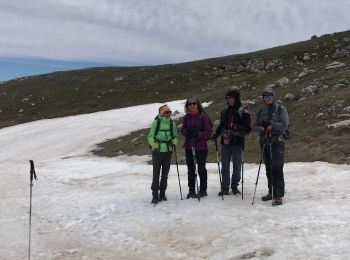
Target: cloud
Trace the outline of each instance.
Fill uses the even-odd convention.
[[[98,1],[88,0],[39,0],[25,1],[0,1],[0,57],[32,57],[61,60],[89,60],[99,62],[123,61],[138,64],[154,64],[179,62],[247,52],[308,39],[311,35],[328,33],[350,29],[350,17],[348,13],[350,2],[338,0],[329,1],[319,0],[292,1],[256,0],[217,1],[207,0],[171,0],[167,1],[155,0],[140,1],[102,0]]]

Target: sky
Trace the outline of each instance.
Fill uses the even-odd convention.
[[[308,39],[314,34],[318,35],[350,29],[350,1],[338,0],[306,0],[302,1],[290,0],[279,1],[271,0],[172,0],[165,1],[157,0],[130,0],[126,1],[116,0],[77,0],[73,1],[63,0],[14,0],[10,1],[0,0],[0,81],[16,77],[53,71],[99,66],[119,66],[150,65],[182,62],[254,51]]]

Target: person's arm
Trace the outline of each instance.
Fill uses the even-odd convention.
[[[188,129],[187,124],[187,115],[184,116],[186,117],[184,117],[181,129],[181,134],[182,136],[186,136],[187,132],[187,127]]]
[[[213,139],[217,139],[220,135],[221,134],[224,123],[223,121],[224,119],[223,120],[224,111],[225,111],[224,109],[221,113],[220,120],[220,122],[213,136]]]
[[[148,144],[151,145],[155,142],[154,137],[156,136],[154,136],[157,123],[157,120],[154,120],[151,126],[150,133],[149,131],[148,138]]]
[[[289,116],[287,111],[285,107],[283,106],[281,106],[281,112],[279,116],[279,121],[272,121],[272,131],[280,133],[284,133],[288,128],[289,122]]]
[[[209,121],[209,117],[208,114],[204,114],[202,119],[201,120],[203,121],[204,125],[204,130],[199,132],[198,137],[200,139],[209,140],[212,134],[212,133]]]

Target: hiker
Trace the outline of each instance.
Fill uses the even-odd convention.
[[[186,114],[184,118],[181,133],[185,138],[184,146],[186,157],[186,162],[188,170],[188,182],[189,192],[187,196],[187,199],[207,196],[207,176],[206,161],[208,150],[207,142],[211,136],[211,130],[210,121],[208,115],[204,110],[198,98],[194,97],[187,98],[185,105],[185,110]],[[200,179],[200,189],[197,195],[195,190],[196,182],[196,168]],[[193,151],[195,155],[197,166],[195,164],[193,153]],[[191,148],[194,147],[194,152]]]
[[[167,199],[165,192],[167,188],[167,183],[168,175],[170,168],[170,164],[174,145],[177,145],[178,141],[178,136],[177,129],[176,125],[170,117],[171,111],[168,105],[164,105],[159,108],[159,115],[155,119],[152,124],[150,131],[148,135],[148,143],[150,146],[152,151],[153,171],[153,179],[151,188],[152,190],[152,204],[155,204],[161,201],[166,201]],[[161,171],[161,179],[159,184],[160,173]],[[160,193],[158,194],[159,189]]]
[[[225,98],[228,106],[221,112],[220,122],[212,138],[215,140],[221,135],[221,146],[222,180],[221,189],[217,196],[229,195],[229,190],[230,184],[233,195],[241,194],[238,188],[239,182],[241,178],[242,157],[242,153],[244,149],[245,141],[245,137],[249,135],[251,131],[251,123],[250,114],[247,107],[241,105],[240,94],[237,88],[231,88],[226,93]],[[233,167],[231,181],[230,178],[230,166],[231,158]]]
[[[270,86],[262,92],[263,105],[257,112],[257,116],[255,122],[255,126],[260,132],[260,137],[259,139],[261,150],[264,144],[263,159],[265,165],[268,184],[268,194],[262,197],[262,201],[268,201],[274,199],[274,205],[281,205],[285,192],[285,186],[283,170],[284,162],[284,134],[287,132],[289,124],[289,117],[286,108],[275,101],[275,92]]]

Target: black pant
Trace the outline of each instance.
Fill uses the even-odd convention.
[[[172,154],[172,152],[162,152],[153,151],[152,155],[153,167],[153,179],[151,188],[154,192],[158,192],[159,188],[161,193],[165,193],[166,187],[167,189],[167,184],[168,174],[170,169],[170,165]],[[159,182],[160,172],[162,170],[160,185]]]
[[[200,180],[200,190],[202,191],[206,191],[207,189],[207,178],[206,161],[208,150],[195,150],[195,155],[197,163],[197,166],[194,164],[194,160],[193,156],[192,151],[191,149],[187,149],[185,150],[186,154],[186,162],[188,169],[188,186],[190,191],[195,191],[196,175],[196,167],[199,167],[198,168],[198,172]]]
[[[268,185],[269,193],[272,194],[272,185],[273,187],[273,193],[275,197],[283,197],[285,192],[285,186],[283,169],[284,163],[284,141],[273,142],[271,143],[267,141],[265,145],[264,151],[263,158],[265,165],[266,170],[266,174],[268,181]],[[272,161],[271,159],[270,146],[271,144],[272,156]],[[260,142],[261,148],[263,144],[263,141]]]

